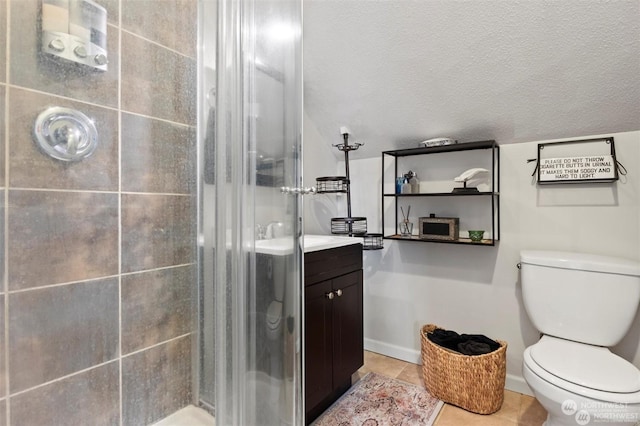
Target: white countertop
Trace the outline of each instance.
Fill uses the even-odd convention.
[[[362,243],[362,239],[357,237],[349,237],[329,235],[304,235],[303,239],[304,251],[306,253],[339,247]],[[255,241],[255,249],[257,253],[281,256],[293,253],[293,242],[294,240],[292,236],[278,238],[261,240]]]

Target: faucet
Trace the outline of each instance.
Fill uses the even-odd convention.
[[[277,221],[273,221],[268,224],[266,228],[265,237],[267,239],[272,239],[278,237],[283,236],[284,232],[284,224],[281,222]]]
[[[266,229],[263,225],[259,224],[256,224],[255,230],[256,238],[257,240],[261,240],[266,239]]]

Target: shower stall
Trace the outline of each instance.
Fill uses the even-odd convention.
[[[0,425],[112,425],[185,424],[248,425],[300,424],[302,420],[301,345],[301,204],[298,192],[280,189],[301,187],[301,0],[0,0],[0,199],[2,274],[0,299]],[[256,248],[256,240],[267,235],[289,240],[291,249],[283,256],[269,256]],[[89,42],[69,47],[43,34],[68,30],[72,43],[85,34]],[[91,42],[107,46],[103,57],[91,50]],[[91,28],[84,33],[74,19]],[[104,25],[95,21],[104,10]]]

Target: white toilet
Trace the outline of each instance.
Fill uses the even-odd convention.
[[[282,331],[281,327],[282,319],[282,301],[274,300],[269,305],[266,313],[267,335],[268,339],[274,341],[280,341],[282,338]]]
[[[285,281],[282,269],[284,264],[282,261],[273,261],[270,265],[270,276],[273,281],[273,299],[267,307],[265,318],[266,333],[269,357],[269,367],[268,374],[270,386],[274,389],[279,389],[283,375],[283,350],[284,342],[283,323],[287,322],[283,318],[283,304],[285,289]],[[276,404],[280,395],[277,391],[271,395],[272,403]]]
[[[608,347],[616,345],[625,335],[631,326],[640,302],[640,263],[628,260],[587,254],[547,251],[522,251],[521,256],[521,277],[524,306],[533,324],[543,335],[537,343],[527,348],[524,353],[523,376],[538,400],[549,413],[544,426],[569,425],[634,425],[640,422],[640,370],[631,363],[609,351]]]
[[[275,353],[279,353],[283,337],[282,327],[283,319],[283,305],[285,289],[286,275],[285,269],[286,265],[284,259],[268,259],[267,276],[273,282],[273,298],[268,307],[266,313],[266,334],[268,339],[273,342],[277,342],[275,349]]]

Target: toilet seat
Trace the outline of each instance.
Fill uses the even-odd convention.
[[[266,315],[268,329],[275,330],[279,327],[281,321],[282,313],[282,302],[276,301],[272,301],[268,307]]]
[[[607,402],[625,404],[640,404],[640,390],[635,392],[609,392],[595,389],[579,385],[563,379],[549,372],[536,363],[531,355],[532,348],[538,344],[526,348],[524,355],[524,365],[534,374],[550,384],[566,391],[592,399]]]
[[[539,342],[531,347],[530,355],[534,362],[549,373],[560,378],[565,381],[584,387],[606,392],[625,393],[631,393],[640,391],[640,371],[635,366],[624,359],[610,352],[607,348],[585,344],[544,335]]]

